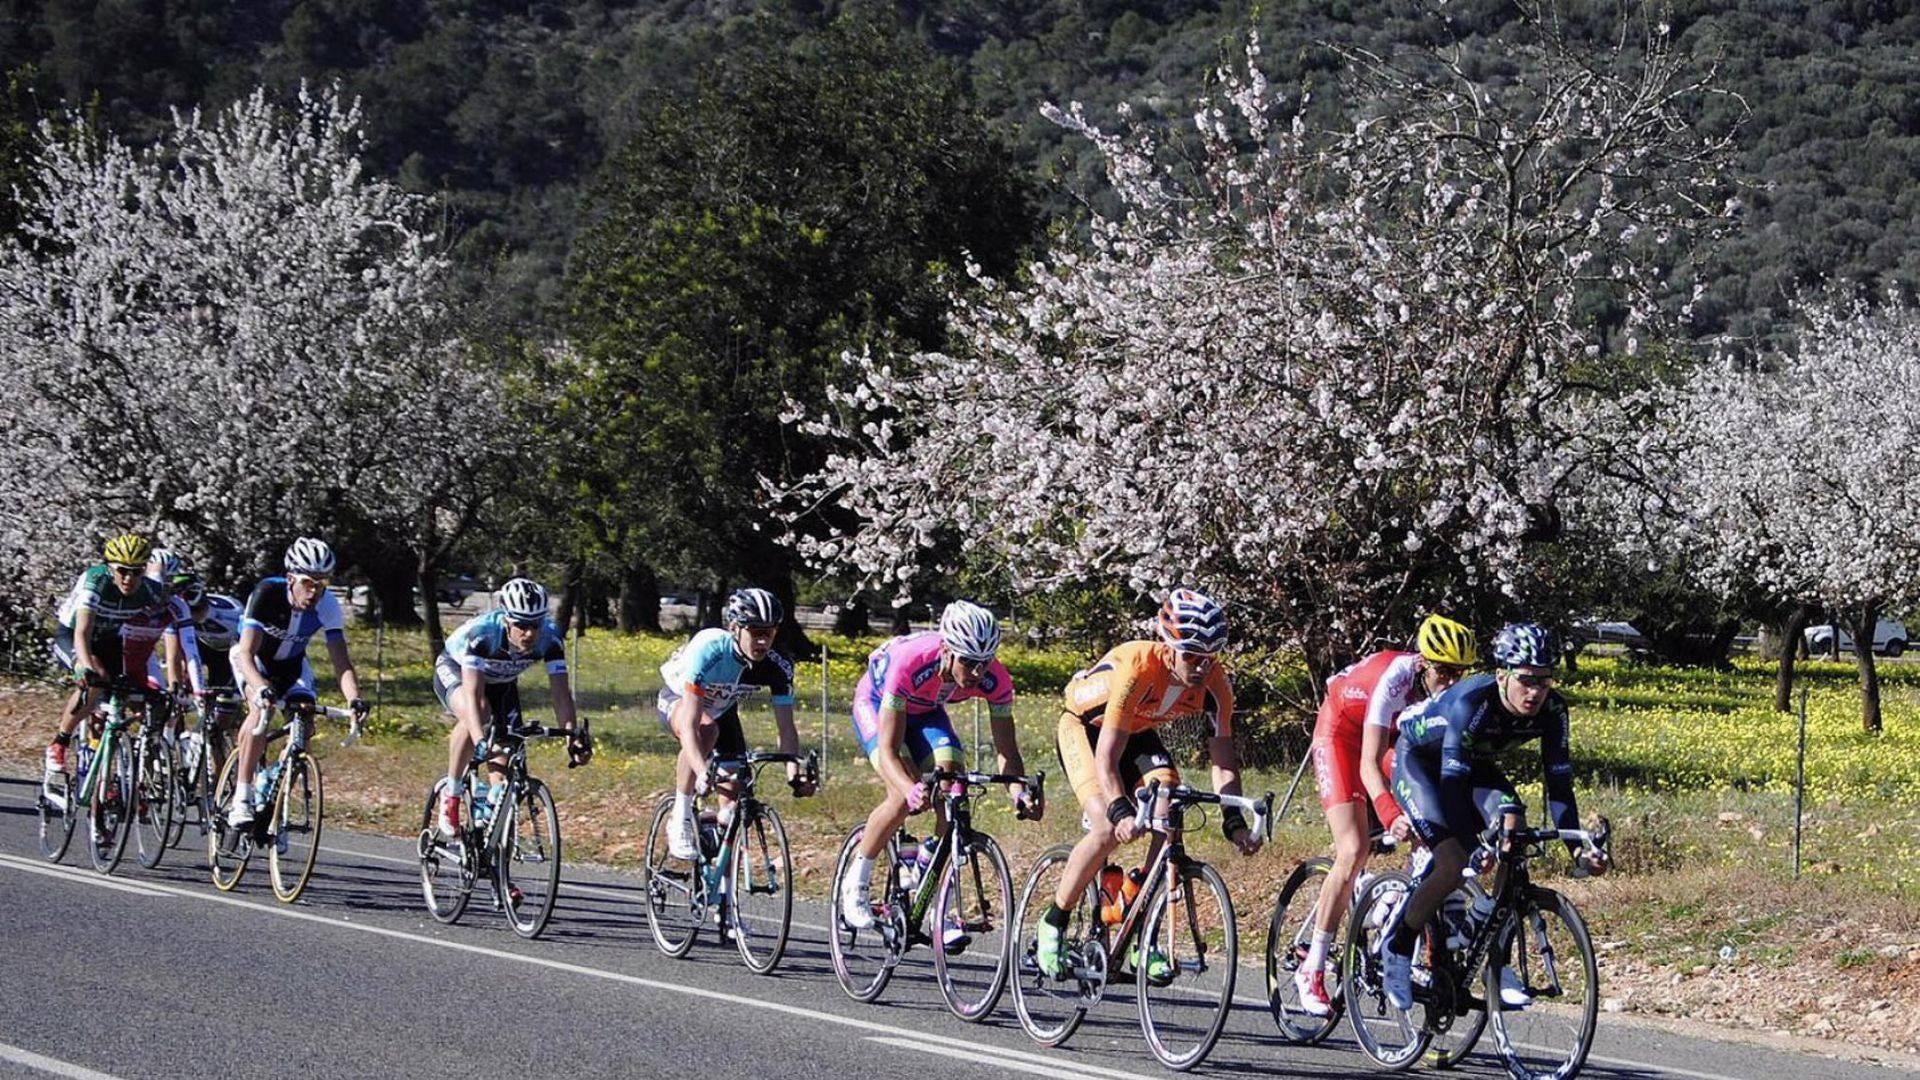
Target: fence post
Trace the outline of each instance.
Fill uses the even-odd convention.
[[[1801,874],[1802,850],[1803,813],[1805,787],[1805,769],[1807,734],[1808,687],[1804,682],[1801,688],[1795,796],[1795,821],[1793,855],[1793,878],[1797,881]]]
[[[824,782],[828,774],[830,725],[828,712],[829,659],[829,649],[826,643],[822,641],[821,649],[821,745],[819,769],[821,781]]]
[[[383,609],[377,594],[374,598],[374,612],[377,620],[376,631],[376,699],[374,709],[375,722],[383,721],[384,683],[384,645],[386,626]]]

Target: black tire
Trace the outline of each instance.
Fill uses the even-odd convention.
[[[1888,642],[1885,651],[1885,655],[1889,658],[1899,658],[1904,652],[1906,645],[1905,641],[1898,639],[1893,639]]]
[[[707,887],[700,863],[673,858],[668,848],[667,821],[673,810],[673,802],[670,796],[661,800],[648,835],[645,866],[646,910],[650,930],[660,952],[670,957],[683,957],[691,950],[710,909]]]
[[[864,824],[855,827],[844,841],[831,885],[829,931],[830,956],[836,979],[850,998],[865,1003],[877,999],[887,986],[906,947],[906,915],[899,887],[899,853],[897,840],[891,837],[874,867],[872,882],[874,925],[859,930],[846,923],[840,900],[842,879],[849,872],[854,853],[867,828]]]
[[[731,847],[730,890],[732,934],[744,964],[756,974],[769,974],[779,966],[790,936],[792,923],[793,869],[787,834],[776,808],[756,802],[740,808],[741,820]]]
[[[423,899],[431,915],[442,924],[452,924],[458,920],[467,908],[474,883],[474,861],[469,837],[465,835],[448,840],[440,835],[437,821],[442,789],[439,782],[429,788],[423,811],[421,828],[416,841]],[[463,820],[471,821],[471,803],[463,799]]]
[[[1150,958],[1157,952],[1163,954],[1172,968],[1167,980],[1152,979],[1145,970],[1136,970],[1136,997],[1143,1034],[1157,1059],[1174,1071],[1188,1071],[1203,1062],[1216,1044],[1231,1012],[1239,958],[1237,924],[1229,891],[1222,875],[1211,865],[1195,862],[1178,869],[1176,881],[1149,888],[1137,951]]]
[[[138,861],[143,868],[152,869],[158,866],[173,837],[173,827],[178,798],[175,789],[178,778],[173,748],[160,737],[143,732],[136,744],[138,748],[134,800],[134,829]]]
[[[1565,1080],[1579,1073],[1591,1049],[1599,1007],[1597,962],[1588,929],[1572,902],[1550,889],[1533,887],[1521,903],[1520,916],[1508,942],[1495,952],[1522,978],[1534,1001],[1521,1009],[1501,1004],[1497,965],[1490,962],[1486,975],[1486,990],[1494,1039],[1503,1063],[1514,1080]]]
[[[1426,1063],[1436,1069],[1451,1069],[1472,1052],[1488,1023],[1486,999],[1472,997],[1476,989],[1468,975],[1468,985],[1455,987],[1456,998],[1464,1001],[1466,1012],[1457,1012],[1445,1031],[1435,1032],[1429,1046]],[[1469,909],[1486,895],[1478,879],[1466,879],[1461,886]],[[1446,948],[1445,938],[1438,927],[1429,926],[1428,947],[1432,953]]]
[[[268,846],[270,877],[274,893],[284,904],[297,901],[309,882],[317,859],[324,819],[324,800],[322,776],[318,761],[304,754],[289,758],[282,770],[272,809],[272,839]]]
[[[1338,1025],[1343,1012],[1338,976],[1338,947],[1328,946],[1330,1013],[1324,1017],[1311,1014],[1302,1007],[1294,978],[1310,947],[1315,915],[1333,860],[1315,856],[1297,866],[1277,896],[1268,929],[1265,963],[1268,1006],[1281,1036],[1292,1045],[1314,1045],[1324,1040]]]
[[[1015,910],[1015,931],[1012,946],[1012,970],[1015,1010],[1024,1031],[1039,1044],[1052,1047],[1064,1044],[1080,1026],[1088,1009],[1104,993],[1106,966],[1106,937],[1090,887],[1074,907],[1062,939],[1070,963],[1099,964],[1097,982],[1074,972],[1051,978],[1040,968],[1036,955],[1037,926],[1056,893],[1064,867],[1073,850],[1072,845],[1059,845],[1041,853],[1030,873]]]
[[[217,787],[223,769],[232,752],[227,734],[217,726],[203,729],[205,738],[199,758],[199,764],[195,781],[194,800],[198,808],[198,825],[203,839],[216,832],[214,819],[218,810]]]
[[[51,776],[43,776],[42,786],[36,794],[39,845],[43,857],[52,862],[59,862],[68,850],[79,815],[74,796],[77,789],[77,780],[73,773],[73,762],[76,752],[69,746],[69,763],[66,769]]]
[[[991,1014],[1005,991],[1011,958],[1012,884],[1004,854],[992,837],[975,832],[970,850],[960,852],[945,864],[948,884],[939,891],[932,907],[935,976],[948,1009],[963,1021],[979,1022]],[[949,922],[958,926],[966,933],[966,944],[951,956],[941,943]]]
[[[211,814],[209,830],[207,834],[208,858],[212,880],[218,890],[225,892],[234,890],[244,875],[252,853],[250,828],[236,829],[229,825],[226,812],[231,803],[236,782],[240,756],[230,753],[222,767],[206,808]]]
[[[1412,889],[1412,882],[1404,873],[1392,872],[1378,874],[1362,893],[1349,918],[1346,944],[1342,960],[1344,1005],[1360,1048],[1380,1066],[1393,1072],[1408,1069],[1419,1060],[1431,1041],[1418,995],[1411,1009],[1402,1012],[1386,999],[1380,976],[1379,948],[1398,919],[1399,909]]]
[[[496,883],[503,909],[515,933],[526,939],[537,938],[547,927],[557,903],[562,865],[562,842],[556,805],[549,788],[539,780],[528,778],[513,806],[495,810],[511,814],[510,828],[503,832],[494,860]]]
[[[133,827],[135,757],[130,745],[132,739],[123,731],[115,734],[112,754],[96,758],[93,796],[88,808],[90,862],[101,873],[112,873],[124,857],[129,835]]]

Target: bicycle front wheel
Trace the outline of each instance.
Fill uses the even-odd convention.
[[[746,967],[758,974],[770,974],[781,962],[791,931],[793,872],[787,835],[780,816],[774,807],[756,803],[740,808],[743,817],[731,848],[731,896],[734,940]]]
[[[152,869],[158,866],[171,839],[177,799],[174,792],[177,772],[173,748],[158,736],[143,736],[138,744],[139,749],[134,804],[135,837],[138,861],[145,868]]]
[[[1265,960],[1268,1005],[1280,1033],[1285,1040],[1296,1045],[1314,1045],[1324,1040],[1339,1023],[1342,1012],[1336,949],[1329,946],[1324,967],[1325,986],[1331,999],[1331,1010],[1324,1016],[1313,1015],[1304,1008],[1295,978],[1308,957],[1323,889],[1329,878],[1332,860],[1315,856],[1297,866],[1277,896],[1268,931]]]
[[[1178,869],[1173,884],[1155,889],[1130,962],[1135,971],[1140,1023],[1149,1046],[1164,1066],[1184,1072],[1203,1062],[1217,1042],[1231,1010],[1239,957],[1236,920],[1225,880],[1211,864],[1190,863]]]
[[[209,830],[207,834],[208,858],[213,882],[220,891],[227,892],[236,888],[252,855],[251,826],[235,828],[228,823],[227,808],[231,806],[237,781],[239,754],[230,754],[221,768],[218,781],[203,805],[203,814],[208,815]]]
[[[501,811],[512,814],[511,826],[504,831],[493,863],[506,916],[516,934],[530,940],[543,932],[551,917],[557,901],[562,863],[560,826],[554,800],[545,783],[528,778],[516,802]]]
[[[464,836],[443,837],[437,825],[443,789],[439,782],[430,787],[423,811],[421,828],[416,841],[423,898],[432,916],[439,922],[451,924],[458,920],[468,906],[474,881],[472,852]],[[471,820],[470,804],[463,797],[462,808],[463,820]]]
[[[93,867],[103,873],[111,873],[123,859],[131,826],[134,795],[134,758],[124,734],[115,739],[112,753],[97,757],[95,765],[96,781],[89,813],[90,841],[89,854]]]
[[[852,863],[867,827],[863,824],[854,828],[844,843],[837,862],[829,898],[831,910],[829,941],[831,958],[836,977],[845,992],[857,1002],[872,1002],[884,991],[906,946],[907,922],[898,885],[898,844],[890,839],[873,865],[868,913],[872,925],[859,929],[849,923],[841,901],[843,880],[852,872]]]
[[[979,1023],[993,1011],[1005,990],[1011,957],[1012,884],[1004,855],[993,837],[975,832],[969,845],[946,864],[946,881],[933,906],[934,969],[941,993],[950,1011],[963,1020]]]
[[[324,805],[321,771],[317,761],[303,753],[288,759],[282,774],[273,809],[273,832],[269,854],[269,868],[274,893],[283,903],[294,903],[309,883],[317,857],[322,831]]]
[[[36,800],[38,815],[38,838],[43,857],[56,863],[63,858],[70,844],[78,816],[75,800],[78,785],[69,769],[45,777]]]
[[[1445,1030],[1434,1032],[1425,1063],[1436,1069],[1451,1069],[1472,1051],[1488,1024],[1488,1014],[1484,1000],[1472,996],[1475,989],[1470,975],[1464,977],[1462,985],[1454,987],[1454,1016]],[[1486,895],[1477,879],[1466,879],[1460,887],[1469,911]],[[1427,936],[1429,951],[1437,954],[1446,949],[1446,940],[1436,927],[1430,925]]]
[[[1044,913],[1054,901],[1073,847],[1061,844],[1042,853],[1031,871],[1014,913],[1014,937],[1011,947],[1014,1005],[1023,1030],[1039,1044],[1052,1047],[1063,1044],[1079,1028],[1088,1007],[1101,999],[1107,979],[1106,949],[1092,887],[1084,889],[1069,913],[1069,924],[1062,932],[1063,967],[1051,975],[1040,965],[1038,937]]]
[[[1597,964],[1588,928],[1571,901],[1553,890],[1534,887],[1522,902],[1520,917],[1503,948],[1497,948],[1485,976],[1488,1009],[1498,1051],[1510,1075],[1518,1080],[1563,1080],[1580,1072],[1591,1048],[1598,1015]],[[1503,999],[1499,969],[1503,964],[1511,970],[1517,988],[1523,988],[1527,1003]]]
[[[670,796],[661,800],[648,835],[645,866],[647,917],[651,933],[660,951],[670,957],[683,957],[691,950],[708,909],[708,893],[700,863],[672,857],[668,842],[669,815],[673,814],[673,802]]]
[[[1419,998],[1426,991],[1415,983],[1415,1001],[1409,1010],[1397,1009],[1385,994],[1381,970],[1380,951],[1399,919],[1400,912],[1413,888],[1411,879],[1399,871],[1378,874],[1358,898],[1350,915],[1345,953],[1342,960],[1345,1007],[1362,1050],[1380,1066],[1396,1072],[1411,1067],[1424,1053],[1432,1037],[1424,1018],[1425,1006]],[[1416,978],[1423,964],[1421,955],[1414,957]],[[1415,951],[1424,954],[1424,944]]]

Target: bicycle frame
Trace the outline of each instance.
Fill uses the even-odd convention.
[[[759,773],[768,765],[792,763],[805,764],[804,774],[817,782],[818,774],[817,763],[813,757],[756,750],[739,759],[710,758],[708,765],[708,790],[717,790],[723,785],[731,785],[735,809],[721,834],[717,852],[710,858],[702,845],[697,863],[703,873],[710,868],[717,872],[717,899],[731,907],[733,885],[730,870],[739,853],[742,832],[753,811],[763,805],[756,792]]]
[[[104,726],[100,747],[89,751],[88,763],[74,796],[77,806],[86,807],[92,804],[94,790],[101,780],[100,771],[116,750],[119,737],[131,725],[144,719],[145,691],[117,682],[108,688],[99,710],[89,715],[82,725],[83,739],[90,741],[92,723],[104,714]]]

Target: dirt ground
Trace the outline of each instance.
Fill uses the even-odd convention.
[[[1600,881],[1556,883],[1575,898],[1590,921],[1600,960],[1603,1010],[1669,1026],[1712,1029],[1823,1052],[1920,1068],[1920,919],[1910,907],[1852,887],[1842,875],[1822,875],[1817,872],[1795,884],[1755,871],[1715,868],[1667,870],[1654,874],[1618,873]],[[641,860],[647,821],[632,808],[653,799],[621,779],[631,768],[609,760],[605,767],[552,778],[574,854],[591,862],[631,866]],[[329,816],[351,826],[402,833],[417,829],[425,755],[418,748],[405,754],[348,752],[327,757]],[[53,725],[57,700],[41,687],[0,685],[0,772],[32,776]],[[797,803],[786,811],[802,890],[824,894],[846,822],[808,816]],[[1225,865],[1234,895],[1263,898],[1241,917],[1259,921],[1296,859],[1310,852],[1281,850]],[[1017,867],[1038,851],[1010,842],[1008,856]]]

